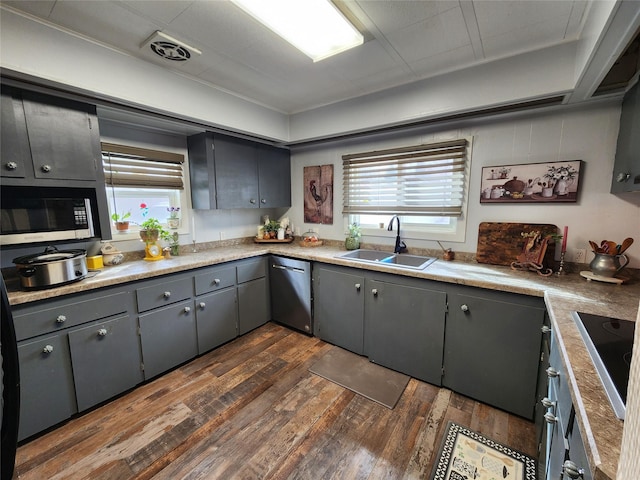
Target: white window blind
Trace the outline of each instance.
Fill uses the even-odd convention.
[[[106,185],[115,186],[146,187],[172,189],[184,189],[183,170],[184,156],[180,154],[107,143],[102,142],[102,158]]]
[[[343,160],[344,199],[343,214],[385,214],[443,216],[462,216],[465,191],[465,176],[467,168],[467,139],[344,155]]]

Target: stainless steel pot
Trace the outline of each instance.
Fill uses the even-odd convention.
[[[17,266],[17,272],[21,282],[21,286],[26,289],[43,289],[61,285],[81,280],[87,275],[86,256],[86,250],[58,250],[54,247],[47,247],[43,253],[24,256],[16,258],[12,261]]]

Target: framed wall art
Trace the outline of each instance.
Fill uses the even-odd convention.
[[[480,203],[569,203],[577,201],[583,164],[581,160],[483,167],[481,184]]]
[[[303,171],[304,207],[304,223],[329,224],[333,224],[333,164],[328,165],[304,167]]]

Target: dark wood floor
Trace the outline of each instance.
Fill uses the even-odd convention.
[[[412,379],[395,408],[391,410],[308,372],[308,368],[332,347],[327,343],[270,323],[169,373],[26,444],[18,448],[15,478],[26,479],[271,479],[424,479],[430,474],[447,421],[452,420],[535,457],[536,451],[534,427],[532,423],[443,389]]]

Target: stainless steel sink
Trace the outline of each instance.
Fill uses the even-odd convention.
[[[339,255],[338,257],[366,263],[383,263],[393,267],[404,269],[419,270],[424,269],[436,260],[436,258],[423,256],[403,254],[397,254],[374,250],[358,249]]]

